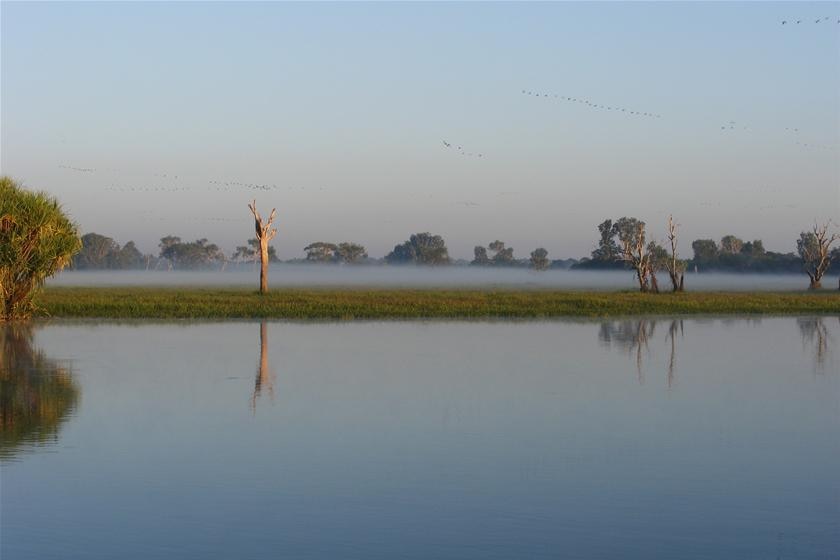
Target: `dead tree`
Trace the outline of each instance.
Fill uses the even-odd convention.
[[[809,289],[821,289],[821,279],[831,264],[830,247],[838,238],[838,233],[829,234],[830,222],[822,225],[815,224],[810,232],[802,232],[797,242],[797,249],[803,263],[803,268],[810,279]]]
[[[666,268],[669,274],[672,284],[673,292],[680,292],[684,291],[684,279],[685,263],[678,259],[677,250],[677,231],[678,225],[673,221],[673,217],[669,215],[668,222],[668,238],[671,249],[670,259],[666,260]]]
[[[260,275],[260,293],[264,294],[268,292],[268,267],[269,263],[268,244],[276,235],[277,230],[271,227],[276,214],[276,209],[272,209],[270,216],[265,224],[256,208],[255,201],[248,205],[254,217],[256,235],[259,245],[259,249],[261,266]]]

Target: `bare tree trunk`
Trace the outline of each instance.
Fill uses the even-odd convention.
[[[650,273],[651,285],[651,291],[654,293],[659,293],[659,291],[658,282],[654,271],[652,269]]]
[[[269,262],[268,255],[268,244],[266,238],[260,238],[260,261],[261,265],[260,270],[260,293],[268,293],[268,266]]]
[[[273,209],[268,220],[265,224],[256,208],[255,201],[248,205],[255,219],[255,226],[256,236],[259,243],[261,267],[260,270],[260,293],[265,295],[268,291],[268,267],[269,263],[268,248],[268,242],[273,239],[277,232],[277,230],[271,227],[276,214],[276,209]]]

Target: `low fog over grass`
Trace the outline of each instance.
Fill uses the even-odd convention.
[[[414,288],[433,287],[513,287],[521,289],[608,290],[637,289],[633,271],[593,271],[551,270],[539,272],[521,268],[379,266],[341,266],[276,264],[271,267],[270,283],[272,287],[385,287],[389,288],[410,287]],[[49,281],[49,286],[252,286],[257,287],[259,271],[255,270],[203,271],[68,271]],[[759,274],[687,273],[686,288],[693,291],[761,291],[802,290],[808,287],[808,278],[802,274]],[[837,287],[837,275],[825,279],[824,285],[830,288]]]

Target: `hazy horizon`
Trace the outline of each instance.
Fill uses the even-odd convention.
[[[745,240],[760,238],[769,251],[794,252],[796,236],[816,221],[840,220],[840,4],[836,3],[468,3],[329,4],[245,3],[1,3],[0,168],[29,187],[54,194],[82,228],[156,254],[159,237],[172,234],[187,240],[206,237],[229,253],[254,234],[246,203],[255,198],[261,211],[277,207],[279,233],[273,243],[280,259],[303,257],[303,247],[314,241],[361,242],[372,257],[381,257],[413,233],[427,231],[444,236],[453,258],[471,259],[473,247],[501,238],[521,259],[536,247],[546,247],[551,259],[586,257],[595,246],[598,222],[633,215],[649,223],[649,236],[662,241],[669,213],[681,224],[680,251],[688,258],[692,240],[733,234]]]

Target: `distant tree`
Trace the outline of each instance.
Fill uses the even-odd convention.
[[[744,244],[742,240],[733,235],[727,235],[722,238],[720,242],[720,253],[731,254],[736,254],[740,253]]]
[[[494,265],[503,266],[510,266],[516,263],[513,254],[513,248],[506,248],[504,241],[496,240],[488,245],[489,250],[494,253],[490,260]]]
[[[219,263],[225,262],[225,256],[216,244],[209,243],[206,238],[199,239],[193,242],[182,242],[180,238],[175,236],[168,236],[161,239],[159,257],[168,261],[171,267],[182,268],[198,268],[207,267]]]
[[[646,292],[650,291],[651,256],[648,251],[648,246],[646,242],[645,223],[635,218],[622,217],[615,224],[618,236],[620,252],[619,257],[635,270],[641,291]]]
[[[469,264],[477,266],[487,266],[490,262],[486,248],[482,246],[474,246],[474,260]]]
[[[255,262],[256,258],[256,251],[251,245],[251,240],[248,240],[248,245],[242,246],[237,246],[235,252],[231,256],[231,260],[235,262],[241,263],[246,262]]]
[[[692,248],[694,255],[694,261],[698,264],[707,264],[713,262],[717,259],[718,253],[717,243],[710,239],[697,239],[692,244]]]
[[[530,255],[530,266],[535,270],[540,270],[538,271],[546,270],[550,267],[551,261],[547,258],[548,254],[547,250],[543,248],[536,248]]]
[[[134,241],[128,241],[116,254],[116,258],[117,268],[124,269],[129,269],[142,268],[145,262],[145,257],[137,248]]]
[[[830,253],[830,248],[834,241],[838,239],[838,234],[829,232],[829,223],[821,225],[815,224],[810,232],[800,232],[800,237],[797,241],[797,251],[802,261],[804,270],[810,279],[809,289],[816,289],[821,288],[821,279],[830,266],[831,262]]]
[[[269,249],[268,244],[276,235],[277,231],[272,225],[276,214],[276,209],[273,208],[268,219],[265,223],[256,208],[255,200],[248,206],[255,220],[255,231],[259,246],[259,251],[261,267],[260,274],[260,286],[259,291],[262,295],[268,292]]]
[[[321,241],[312,243],[304,248],[306,255],[306,260],[312,262],[326,263],[335,261],[338,248],[334,243],[319,242]]]
[[[680,292],[684,291],[684,274],[686,267],[686,263],[678,258],[677,247],[677,234],[678,224],[674,223],[672,215],[668,217],[668,232],[667,236],[670,247],[670,256],[665,261],[664,266],[668,273],[672,283],[672,288],[674,292]]]
[[[359,262],[368,257],[365,247],[359,244],[348,242],[341,242],[338,246],[335,252],[335,256],[338,261],[347,264],[354,264]]]
[[[97,269],[114,268],[115,257],[119,250],[119,245],[111,238],[95,233],[87,233],[81,237],[82,248],[73,258],[72,265],[78,269]]]
[[[45,194],[25,190],[9,177],[0,177],[0,321],[27,318],[34,308],[33,298],[46,280],[69,264],[73,255],[80,249],[81,243],[76,226],[62,210],[57,200]]]
[[[411,263],[421,265],[440,265],[449,264],[450,260],[444,240],[441,236],[425,232],[411,235],[409,240],[393,248],[395,249],[384,258],[390,264],[407,264]]]
[[[160,250],[159,254],[159,258],[166,260],[169,264],[171,269],[176,259],[176,255],[177,247],[182,244],[180,237],[170,235],[161,238],[159,245]]]
[[[619,248],[615,240],[617,232],[611,219],[608,219],[597,226],[600,233],[600,238],[597,249],[592,252],[592,259],[598,261],[605,262],[613,262],[617,260],[619,253]]]
[[[758,257],[763,256],[766,252],[763,246],[763,242],[760,240],[752,240],[754,241],[744,243],[741,249],[741,254],[751,257]]]

